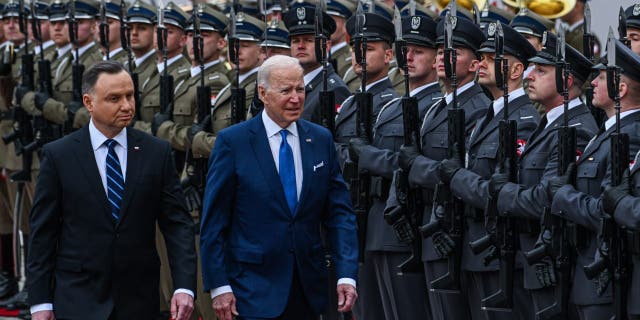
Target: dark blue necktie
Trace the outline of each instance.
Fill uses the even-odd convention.
[[[292,214],[294,215],[297,204],[297,193],[295,169],[292,149],[291,148],[286,139],[288,131],[284,129],[280,131],[282,139],[279,152],[279,175],[284,191],[286,200]]]
[[[115,151],[116,141],[112,139],[108,139],[105,143],[108,147],[108,151],[106,159],[106,170],[108,199],[112,207],[111,214],[115,220],[119,220],[120,206],[124,192],[124,180],[119,159]]]

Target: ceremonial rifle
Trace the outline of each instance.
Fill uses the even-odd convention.
[[[110,44],[109,40],[110,32],[106,14],[106,5],[105,0],[101,0],[100,11],[100,15],[101,21],[99,25],[99,31],[100,45],[104,48],[105,52],[106,59],[109,60],[110,58]]]
[[[141,120],[141,102],[139,86],[139,78],[138,73],[135,72],[135,62],[133,54],[131,47],[131,28],[126,20],[126,4],[124,0],[122,0],[120,6],[119,14],[120,26],[120,37],[121,45],[122,49],[126,51],[128,60],[128,70],[133,82],[134,86],[135,114],[135,120]]]
[[[69,0],[69,16],[68,20],[69,38],[75,51],[75,55],[72,70],[72,100],[68,106],[68,118],[64,129],[66,133],[73,131],[73,124],[75,115],[78,110],[83,107],[82,96],[82,79],[85,67],[80,61],[78,33],[78,22],[76,18],[76,13],[75,0]]]
[[[628,229],[622,225],[617,225],[613,217],[614,212],[604,212],[601,222],[601,228],[599,236],[598,254],[593,263],[583,268],[588,279],[593,279],[600,276],[606,269],[613,278],[613,295],[615,316],[610,319],[619,320],[627,319],[627,304],[629,285],[631,278],[632,263],[628,240]],[[616,44],[611,27],[607,43],[607,89],[609,97],[615,101],[616,119],[615,132],[611,134],[611,180],[613,187],[622,184],[624,172],[628,170],[629,152],[629,135],[621,133],[620,122],[620,94],[619,89],[622,70],[616,63]]]
[[[316,3],[315,14],[316,21],[315,26],[315,53],[317,61],[322,65],[322,69],[323,85],[319,95],[320,103],[320,124],[328,129],[335,136],[335,120],[336,114],[335,95],[333,91],[328,90],[329,68],[327,53],[327,46],[328,36],[324,34],[323,15],[325,12],[325,4],[324,0],[320,0]]]
[[[160,89],[160,106],[164,108],[161,112],[171,120],[173,117],[173,98],[174,78],[168,71],[167,43],[168,31],[164,23],[164,8],[161,6],[158,10],[157,41],[157,46],[161,52],[164,66],[162,74],[159,79]]]
[[[424,269],[421,257],[422,249],[422,238],[418,236],[420,227],[422,223],[424,205],[421,188],[413,188],[409,186],[409,174],[408,170],[399,169],[394,171],[394,180],[396,184],[396,195],[399,205],[384,215],[385,221],[392,226],[399,241],[411,247],[411,256],[398,266],[397,274],[401,275],[405,273],[423,273]],[[407,59],[407,41],[403,39],[402,20],[399,10],[396,6],[394,14],[394,20],[396,36],[395,45],[395,54],[398,65],[404,72],[405,95],[401,99],[401,103],[403,115],[404,145],[409,146],[414,144],[420,152],[420,117],[416,98],[410,96],[409,73]]]
[[[230,60],[233,61],[235,69],[235,77],[231,91],[231,118],[232,124],[236,124],[245,120],[247,116],[245,107],[246,95],[245,89],[240,84],[240,73],[239,60],[240,40],[236,34],[236,12],[234,8],[239,5],[236,0],[234,0],[234,4],[230,11],[230,16],[229,33],[228,37],[229,41],[229,48],[228,46]]]
[[[583,52],[586,58],[595,63],[596,58],[594,53],[595,45],[595,36],[591,32],[591,10],[588,2],[585,2],[584,11],[583,36]],[[589,80],[585,92],[585,103],[591,112],[592,115],[596,121],[596,123],[599,127],[607,120],[606,114],[603,110],[593,106],[592,102],[593,98],[593,91],[594,89]]]
[[[622,6],[619,10],[618,23],[618,29],[619,39],[623,44],[629,48],[631,47],[631,42],[627,37],[627,26],[626,15]]]

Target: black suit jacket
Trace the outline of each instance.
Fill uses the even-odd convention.
[[[165,238],[175,288],[185,288],[195,292],[196,280],[196,257],[194,243],[194,226],[185,206],[168,143],[131,128],[127,129],[128,152],[125,188],[119,220],[116,224],[110,214],[110,207],[99,173],[90,139],[88,125],[84,128],[45,146],[42,153],[40,173],[36,188],[32,211],[30,216],[31,230],[30,246],[27,269],[30,304],[53,303],[56,317],[67,319],[106,319],[111,315],[116,319],[132,319],[158,314],[159,261],[155,244],[156,221]]]

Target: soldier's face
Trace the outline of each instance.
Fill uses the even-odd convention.
[[[433,74],[435,70],[434,66],[436,54],[436,49],[411,44],[407,44],[407,61],[410,81],[418,83],[422,83],[423,79],[428,78],[429,75]]]
[[[298,60],[305,70],[310,67],[314,67],[319,65],[316,59],[315,50],[315,36],[312,34],[304,34],[302,35],[296,35],[290,37],[291,41],[291,56],[298,59]]]
[[[393,51],[386,42],[380,41],[376,41],[372,42],[368,42],[366,50],[367,68],[368,79],[372,81],[379,80],[383,74],[388,73],[388,66],[393,57]],[[352,50],[352,64],[354,72],[360,77],[362,73],[362,67],[357,60],[355,56],[355,50]]]
[[[332,43],[336,44],[346,39],[346,19],[338,16],[335,16],[331,15],[331,16],[334,20],[336,24],[336,31],[332,34],[331,35],[330,39]]]
[[[249,71],[259,66],[262,61],[261,59],[260,52],[261,49],[258,42],[248,41],[240,41],[239,46],[239,69],[241,74]]]
[[[529,85],[528,89],[529,93],[529,98],[533,101],[541,103],[544,106],[548,108],[552,108],[556,106],[556,102],[560,96],[556,91],[555,74],[555,66],[551,65],[534,64],[534,69],[530,72],[528,77],[529,81]]]
[[[24,39],[24,34],[20,33],[18,19],[17,17],[4,17],[3,20],[3,29],[6,40],[13,41],[17,45],[21,44]]]
[[[43,41],[48,41],[50,38],[50,32],[49,30],[50,24],[48,20],[38,20],[38,21],[40,25],[40,30],[41,36]],[[29,25],[28,29],[29,39],[35,41],[32,24],[34,23],[34,20],[29,20]]]
[[[81,47],[88,44],[89,42],[93,40],[94,36],[96,33],[95,20],[91,19],[79,19],[78,22],[78,35],[77,33],[78,42]]]
[[[531,35],[523,35],[534,48],[538,51],[542,50],[543,46],[542,43],[541,38]]]
[[[226,40],[218,32],[210,31],[201,31],[201,35],[203,43],[203,58],[204,63],[209,62],[219,58],[220,51],[226,46]],[[189,57],[194,64],[194,65],[198,63],[195,59],[194,53],[193,32],[188,32],[187,40],[186,44]]]
[[[475,76],[475,73],[478,69],[479,65],[479,61],[472,50],[467,48],[459,47],[455,48],[456,52],[456,75],[459,80],[463,80]],[[439,45],[436,60],[436,69],[438,73],[438,77],[441,79],[446,79],[444,57],[444,47]]]
[[[125,127],[129,125],[135,114],[135,106],[133,80],[125,70],[117,74],[108,74],[104,73],[99,76],[94,88],[94,93],[83,94],[83,103],[91,115],[94,123],[99,130],[108,137],[113,137]]]
[[[640,54],[640,30],[638,29],[632,28],[628,28],[627,31],[627,38],[630,40],[631,44],[631,50],[637,54]]]
[[[55,21],[51,22],[51,25],[49,31],[51,39],[52,39],[57,47],[62,47],[69,43],[68,24],[63,20],[61,21]]]
[[[302,72],[297,68],[280,68],[282,69],[272,71],[270,75],[269,84],[269,89],[262,86],[258,87],[259,96],[263,103],[268,116],[282,128],[286,128],[293,122],[299,119],[304,109],[305,92]]]
[[[107,22],[109,27],[109,38],[110,46],[112,47],[116,47],[120,46],[121,42],[120,33],[120,27],[121,25],[119,20],[110,18],[107,18]]]
[[[166,45],[167,51],[169,57],[173,57],[181,53],[186,43],[187,39],[186,35],[183,30],[175,26],[171,25],[166,25],[167,31],[167,41]]]
[[[291,54],[291,50],[287,48],[273,47],[266,47],[262,46],[261,49],[261,53],[262,59],[263,61],[275,55],[281,55],[290,56]]]
[[[593,98],[592,102],[594,106],[605,110],[613,106],[614,104],[613,100],[609,99],[607,88],[607,83],[606,70],[599,71],[599,75],[592,80],[591,85],[594,87]]]
[[[478,76],[478,83],[485,86],[494,87],[496,86],[495,69],[494,64],[495,66],[495,54],[491,53],[482,53],[481,58],[479,65]]]
[[[151,24],[137,23],[131,23],[131,49],[140,53],[145,53],[149,51],[153,47],[154,39],[154,28]]]

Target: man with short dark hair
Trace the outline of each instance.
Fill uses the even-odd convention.
[[[186,210],[184,198],[177,177],[169,144],[127,126],[135,114],[132,79],[122,65],[112,60],[98,63],[83,76],[83,103],[91,115],[90,123],[78,131],[44,146],[42,152],[41,169],[30,219],[32,234],[27,265],[29,299],[33,319],[131,319],[146,315],[156,315],[159,309],[158,285],[159,265],[155,244],[156,222],[165,236],[173,273],[175,291],[171,308],[173,319],[188,319],[192,311],[195,286],[196,258],[194,246],[194,225]]]

